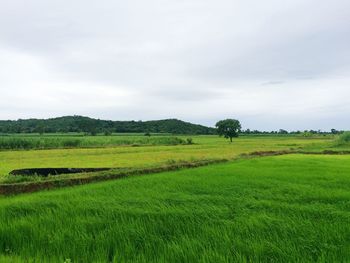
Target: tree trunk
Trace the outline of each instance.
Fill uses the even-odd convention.
[[[232,144],[232,137],[230,137],[230,141]]]

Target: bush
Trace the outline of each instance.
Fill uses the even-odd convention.
[[[180,138],[176,137],[152,137],[154,138],[149,138],[147,142],[145,139],[143,144],[158,145],[177,145],[186,144],[186,141]]]
[[[188,138],[186,139],[187,143],[188,144],[190,145],[193,144],[193,139],[192,138]]]
[[[337,144],[340,145],[349,144],[350,142],[350,131],[346,131],[348,132],[345,132],[339,136],[337,140]]]
[[[314,135],[310,132],[306,131],[302,133],[301,136],[306,137],[311,137]]]

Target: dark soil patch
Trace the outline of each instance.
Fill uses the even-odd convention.
[[[31,168],[27,169],[19,169],[11,171],[9,174],[14,176],[18,175],[25,176],[35,176],[33,175],[46,177],[52,175],[68,174],[79,173],[94,172],[110,170],[110,168]]]

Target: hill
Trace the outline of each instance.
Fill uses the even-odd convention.
[[[103,120],[80,116],[65,116],[63,117],[44,119],[25,119],[0,121],[0,133],[48,133],[85,132],[94,134],[103,132],[108,133],[116,132],[121,133],[144,133],[148,132],[153,133],[192,134],[212,134],[216,131],[212,128],[175,119],[171,119],[148,121],[119,121]]]

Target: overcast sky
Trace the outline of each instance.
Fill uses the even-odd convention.
[[[350,129],[350,0],[202,0],[129,0],[125,1],[105,0],[94,1],[80,0],[0,0],[0,119],[43,118],[74,114],[113,120],[142,120],[176,118],[211,126],[219,119],[234,118],[240,119],[244,128],[271,130],[281,128],[293,130],[300,129]]]

